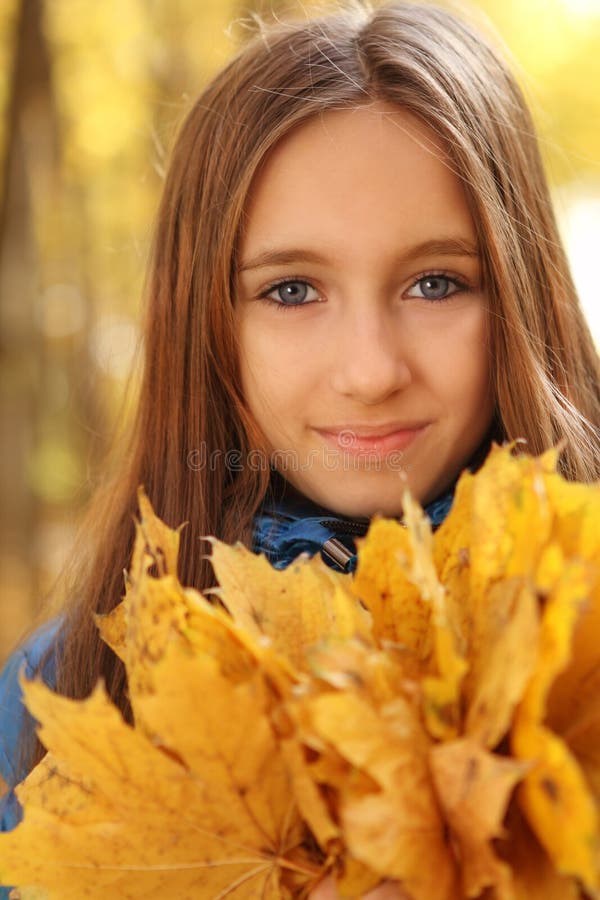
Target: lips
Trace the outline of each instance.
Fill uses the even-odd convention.
[[[406,449],[425,429],[429,423],[391,423],[376,425],[348,425],[314,429],[318,434],[339,451],[350,453],[369,453],[381,455]]]

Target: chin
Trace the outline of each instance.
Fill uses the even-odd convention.
[[[387,491],[385,496],[376,491],[358,491],[354,493],[349,490],[344,492],[343,496],[326,496],[318,501],[326,508],[345,518],[370,518],[377,514],[386,517],[397,518],[402,516],[402,501],[403,487],[396,491]]]

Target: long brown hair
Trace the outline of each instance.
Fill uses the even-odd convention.
[[[98,637],[91,612],[108,612],[119,601],[132,546],[137,487],[143,484],[159,516],[173,526],[188,522],[183,532],[179,575],[183,582],[204,590],[212,580],[199,538],[214,534],[227,541],[250,541],[252,519],[268,487],[269,473],[256,467],[227,465],[227,451],[238,450],[241,458],[261,440],[244,406],[238,371],[234,311],[236,249],[251,181],[270,149],[293,127],[323,112],[383,100],[411,111],[446,141],[453,168],[464,183],[478,231],[491,310],[492,358],[497,428],[505,438],[525,438],[532,453],[564,440],[561,464],[567,477],[590,481],[599,476],[598,431],[600,402],[597,357],[577,299],[557,230],[531,118],[521,92],[496,51],[468,26],[441,8],[400,3],[371,10],[362,5],[318,18],[264,28],[205,89],[184,120],[175,142],[157,221],[146,287],[145,366],[137,413],[126,452],[122,453],[117,475],[98,493],[84,529],[85,547],[79,547],[71,604],[64,614],[57,688],[72,697],[86,696],[101,675],[116,704],[128,711],[123,668]]]

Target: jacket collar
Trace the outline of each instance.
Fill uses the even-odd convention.
[[[270,496],[255,519],[253,535],[253,548],[255,552],[264,554],[276,569],[284,569],[302,553],[312,556],[320,552],[325,562],[338,571],[353,572],[356,567],[356,550],[354,539],[365,535],[369,526],[369,518],[348,519],[332,513],[301,496],[287,497],[277,500]],[[440,525],[448,513],[452,504],[454,492],[450,491],[428,505],[425,510],[434,528]]]

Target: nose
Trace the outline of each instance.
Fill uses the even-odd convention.
[[[374,304],[363,304],[353,313],[347,308],[336,332],[332,337],[331,385],[336,393],[369,405],[379,404],[398,391],[406,388],[412,382],[412,373],[403,338],[392,311]]]

